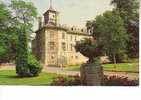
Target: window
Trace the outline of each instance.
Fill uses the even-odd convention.
[[[75,56],[76,59],[78,59],[78,56]]]
[[[75,41],[77,41],[77,37],[75,35]]]
[[[51,59],[54,59],[54,56],[51,56]]]
[[[71,44],[70,46],[72,47],[70,48],[72,52],[73,50],[73,45]]]
[[[70,57],[73,59],[73,56]]]
[[[65,51],[66,49],[66,43],[63,42],[62,45],[62,50]]]
[[[49,42],[49,48],[50,50],[54,50],[55,48],[55,43],[53,42]]]
[[[72,34],[70,38],[71,38],[71,42],[72,40]]]
[[[54,38],[54,33],[52,31],[50,34],[50,38]]]
[[[73,28],[70,29],[73,31]]]
[[[65,33],[62,33],[62,39],[65,39]]]

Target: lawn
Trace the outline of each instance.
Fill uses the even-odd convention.
[[[13,70],[0,70],[0,85],[34,85],[32,86],[46,85],[46,86],[51,84],[53,80],[54,76],[55,77],[60,75],[48,73],[42,72],[44,73],[42,73],[37,77],[24,78],[20,78],[16,77],[16,72]],[[104,70],[109,71],[118,71],[133,72],[139,72],[139,63],[119,63],[121,64],[117,64],[116,69],[113,64],[103,64],[104,68],[103,66]],[[77,65],[77,66],[66,67],[65,70],[75,71],[79,71],[80,67],[80,66]]]
[[[120,63],[115,66],[117,67],[114,67],[114,64],[104,64],[102,65],[104,70],[107,71],[117,71],[130,72],[139,72],[139,63]],[[79,71],[80,70],[80,66],[76,65],[78,66],[74,66],[66,67],[65,70],[74,71]]]
[[[14,70],[1,70],[0,73],[0,85],[34,85],[32,86],[37,85],[50,85],[53,79],[53,78],[57,76],[56,74],[45,73],[41,73],[40,76],[36,77],[26,78],[20,78],[16,77],[16,74]]]

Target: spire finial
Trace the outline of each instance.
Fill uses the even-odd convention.
[[[52,8],[52,0],[50,0],[50,8]]]

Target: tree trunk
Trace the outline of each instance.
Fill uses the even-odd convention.
[[[115,69],[116,67],[116,56],[117,55],[113,54],[114,66]]]

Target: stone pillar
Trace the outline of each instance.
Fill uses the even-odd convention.
[[[81,81],[82,85],[91,86],[98,86],[102,85],[103,81],[103,69],[101,65],[99,64],[90,63],[88,64],[87,62],[86,64],[82,64],[80,70],[81,77]]]

